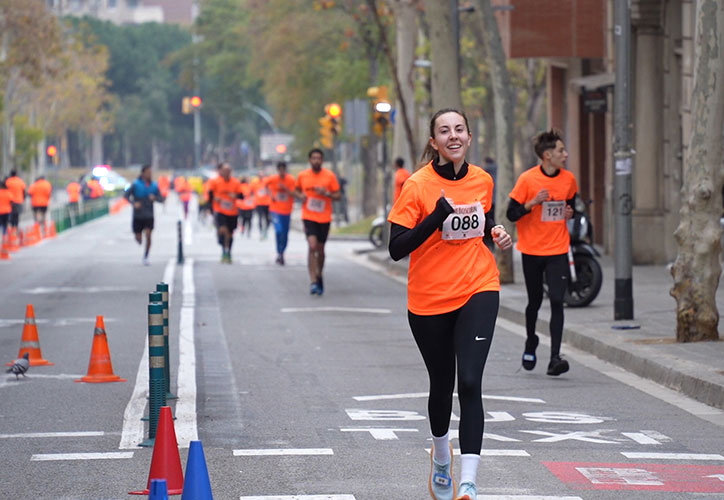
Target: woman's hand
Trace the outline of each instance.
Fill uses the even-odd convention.
[[[500,225],[496,225],[491,229],[491,233],[494,241],[498,247],[502,250],[506,250],[512,247],[512,238],[507,232],[504,226]]]

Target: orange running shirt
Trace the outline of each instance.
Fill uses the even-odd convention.
[[[11,199],[11,195],[9,190],[4,188],[0,188],[0,215],[9,214],[12,210]]]
[[[394,186],[394,194],[393,203],[398,199],[401,193],[403,184],[411,175],[405,168],[398,168],[395,173]]]
[[[256,206],[269,206],[271,203],[271,197],[266,185],[266,178],[260,178],[255,180],[251,183],[255,201]]]
[[[479,236],[458,239],[444,240],[441,231],[436,230],[426,241],[411,253],[408,274],[408,308],[412,313],[420,315],[438,315],[455,310],[463,306],[474,294],[485,291],[500,291],[499,274],[493,255]],[[400,196],[391,209],[388,221],[412,229],[433,212],[443,189],[447,198],[452,200],[458,213],[448,216],[446,223],[456,217],[458,226],[465,223],[474,229],[484,229],[485,221],[476,213],[474,218],[464,219],[463,213],[472,213],[473,209],[484,213],[492,207],[493,178],[481,168],[473,165],[468,165],[468,172],[462,180],[446,180],[435,172],[432,163],[428,163],[405,182]]]
[[[221,177],[217,177],[211,185],[213,200],[213,208],[214,212],[232,216],[238,216],[236,205],[237,194],[241,192],[241,184],[239,180],[232,177],[227,181]]]
[[[340,188],[337,178],[332,171],[322,168],[317,174],[310,167],[298,174],[296,187],[301,190],[306,197],[302,207],[302,219],[322,223],[330,223],[332,218],[332,202],[331,198],[323,196],[317,193],[315,188],[321,188],[330,192],[337,192]]]
[[[535,206],[517,221],[518,239],[516,247],[520,252],[525,254],[543,256],[564,254],[568,252],[570,240],[564,214],[566,201],[574,197],[577,191],[577,184],[574,176],[570,171],[562,169],[553,177],[546,176],[540,164],[529,169],[521,174],[510,194],[510,198],[523,205],[534,198],[541,189],[547,189],[550,195],[549,201]]]
[[[50,182],[44,179],[38,179],[28,189],[28,193],[31,197],[31,207],[46,207],[49,205],[52,189]]]
[[[293,176],[287,173],[282,180],[278,174],[271,176],[266,179],[266,184],[271,196],[271,200],[270,211],[282,215],[288,215],[292,212],[294,201],[293,193],[296,186],[296,182]],[[286,187],[286,191],[281,188]]]
[[[6,185],[11,195],[11,199],[13,203],[23,203],[24,199],[24,192],[26,188],[26,184],[24,182],[21,178],[16,176],[6,178]]]
[[[244,197],[243,199],[237,199],[237,208],[241,210],[252,210],[256,207],[251,187],[249,183],[240,183],[240,191]]]
[[[77,203],[80,198],[81,187],[79,183],[75,182],[72,182],[68,184],[66,189],[68,194],[68,198],[70,203]]]

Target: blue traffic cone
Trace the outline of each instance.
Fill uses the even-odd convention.
[[[167,483],[165,479],[152,479],[151,482],[148,500],[169,500],[167,487]]]
[[[206,463],[201,441],[190,441],[190,445],[181,500],[213,500],[212,492]]]

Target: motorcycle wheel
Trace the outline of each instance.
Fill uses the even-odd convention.
[[[383,244],[384,244],[383,239],[383,228],[380,224],[380,226],[373,226],[370,231],[369,235],[369,239],[372,244],[377,248],[382,248]]]
[[[588,255],[574,255],[574,261],[577,278],[577,282],[571,282],[564,296],[564,303],[571,307],[583,307],[589,305],[597,296],[601,289],[603,276],[600,265],[595,258]]]

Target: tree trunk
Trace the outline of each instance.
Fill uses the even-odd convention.
[[[719,0],[699,0],[696,4],[696,25],[693,88],[691,98],[691,129],[689,145],[685,155],[680,223],[674,234],[680,249],[672,269],[674,284],[670,293],[677,301],[677,341],[684,342],[718,339],[719,314],[716,303],[716,295],[721,269],[720,260],[722,231],[719,221],[722,206],[721,191],[724,180],[724,144],[722,140],[724,125],[724,4]]]
[[[429,26],[429,38],[431,50],[432,100],[433,113],[444,108],[462,109],[459,75],[459,64],[455,34],[451,28],[453,20],[452,15],[451,2],[443,0],[424,0],[426,20]]]
[[[226,160],[224,151],[225,145],[224,141],[226,132],[226,126],[224,116],[220,114],[218,121],[219,130],[218,143],[218,159],[217,164]]]
[[[362,145],[360,153],[363,171],[362,180],[362,216],[367,217],[378,214],[378,171],[376,158],[377,142],[376,136],[372,135],[362,138]]]
[[[508,195],[512,190],[514,183],[514,173],[513,150],[514,145],[513,124],[513,98],[510,78],[506,65],[506,59],[499,33],[497,22],[494,15],[490,0],[475,0],[475,5],[480,21],[480,28],[483,35],[486,57],[490,69],[494,98],[494,107],[496,138],[495,145],[495,159],[498,165],[497,180],[496,211],[495,215],[497,223],[502,223],[507,220],[505,215],[507,206]],[[512,249],[504,252],[496,248],[496,258],[500,275],[501,283],[512,283],[514,279]],[[509,224],[505,224],[510,234],[514,233],[513,226]]]
[[[104,161],[103,146],[103,134],[100,132],[94,132],[92,136],[92,143],[91,162],[93,165],[98,164],[102,164],[107,163]]]
[[[414,0],[397,0],[395,4],[397,63],[397,80],[400,86],[399,90],[404,106],[400,108],[400,117],[395,122],[393,132],[392,158],[399,157],[406,159],[409,165],[413,165],[416,160],[417,154],[415,125],[417,121],[416,116],[414,70],[415,51],[417,40],[417,16]],[[405,117],[402,116],[401,112],[405,112],[410,131],[406,130]]]

